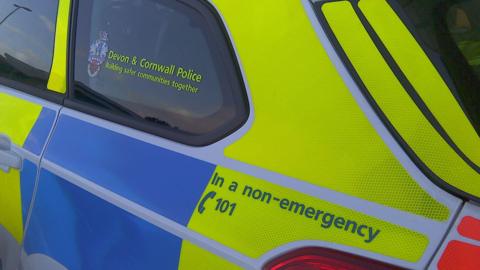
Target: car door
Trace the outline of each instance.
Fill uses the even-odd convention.
[[[200,1],[126,1],[108,0],[102,1],[82,0],[75,4],[76,33],[72,37],[70,65],[71,76],[69,97],[61,111],[41,166],[35,201],[25,238],[22,262],[23,269],[160,269],[178,269],[182,239],[179,235],[202,236],[188,232],[186,227],[215,168],[214,164],[169,150],[175,148],[191,149],[217,141],[238,129],[248,118],[248,106],[245,89],[224,30],[210,6]],[[201,259],[201,249],[192,245],[190,253]],[[220,267],[231,263],[210,254]]]
[[[14,1],[6,0],[0,2],[0,148],[0,268],[5,269],[15,269],[18,263],[25,225],[28,219],[29,207],[33,196],[39,162],[60,107],[58,103],[63,99],[61,82],[56,75],[58,70],[62,71],[62,62],[59,54],[55,54],[55,35],[63,30],[56,28],[58,1]],[[57,37],[57,43],[62,44],[62,39]]]

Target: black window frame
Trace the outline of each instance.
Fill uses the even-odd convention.
[[[243,110],[242,114],[238,114],[224,125],[222,129],[218,129],[213,132],[202,135],[190,135],[183,132],[179,132],[171,128],[146,121],[140,121],[131,117],[112,113],[102,109],[96,106],[79,101],[74,98],[75,86],[74,74],[75,72],[75,57],[77,26],[80,0],[73,0],[71,6],[71,14],[69,32],[67,82],[67,94],[63,104],[65,107],[85,113],[96,117],[151,134],[176,142],[187,145],[198,147],[207,146],[219,141],[227,137],[242,127],[248,120],[250,116],[250,105],[244,78],[230,37],[223,21],[216,8],[206,1],[196,0],[176,0],[181,4],[185,5],[199,13],[206,22],[205,28],[209,31],[217,46],[214,50],[221,54],[221,58],[223,63],[222,67],[226,68],[227,80],[232,82],[232,88],[225,90],[222,84],[222,91],[231,91],[236,109],[240,108]]]
[[[65,93],[61,93],[51,90],[46,87],[39,87],[8,78],[0,76],[0,84],[6,87],[8,87],[21,92],[55,103],[59,105],[62,105],[67,94],[67,90]],[[49,76],[51,75],[51,71],[53,66],[53,62],[55,54],[55,43],[57,28],[58,12],[60,5],[60,0],[57,1],[55,24],[55,29],[52,50],[52,61],[50,69]],[[71,14],[71,9],[69,10],[70,14]]]

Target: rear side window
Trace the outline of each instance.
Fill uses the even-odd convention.
[[[480,0],[396,0],[401,12],[406,15],[408,21],[430,55],[443,72],[447,80],[452,82],[451,87],[459,102],[471,121],[478,134],[480,134],[480,14]]]
[[[2,0],[0,3],[0,78],[11,80],[39,88],[46,89],[50,71],[52,64],[56,19],[58,4],[58,0]]]
[[[248,115],[248,107],[242,80],[239,75],[237,65],[223,29],[210,7],[197,1],[137,0],[84,0],[79,3],[75,44],[74,84],[73,99],[91,107],[95,107],[104,117],[190,145],[203,145],[211,143],[231,133],[245,122]]]

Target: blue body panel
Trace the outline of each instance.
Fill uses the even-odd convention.
[[[28,136],[24,144],[24,148],[28,151],[38,156],[40,155],[47,140],[50,132],[55,120],[56,112],[53,110],[44,107],[41,112],[36,122]]]
[[[91,194],[43,169],[29,226],[24,243],[27,254],[40,253],[51,257],[69,269],[74,270],[86,269],[90,270],[155,269],[177,269],[181,245],[180,239],[129,213]]]
[[[46,159],[78,175],[151,210],[186,226],[215,168],[214,165],[173,152],[97,126],[65,115],[61,115],[46,154]]]
[[[90,193],[42,167],[36,197],[24,242],[24,247],[27,254],[41,253],[71,269],[177,269],[180,255],[182,239],[161,229]],[[60,115],[43,159],[79,176],[73,181],[89,181],[182,225],[186,227],[215,169],[215,165],[177,153],[66,115]]]
[[[46,143],[47,143],[48,137],[53,126],[57,111],[43,107],[23,146],[25,150],[37,156],[40,156]],[[25,225],[34,190],[37,173],[38,165],[31,161],[24,159],[23,168],[20,174],[20,180],[22,208],[22,216],[23,224]]]
[[[25,225],[26,220],[31,201],[33,193],[36,178],[37,170],[37,165],[28,160],[24,160],[23,168],[20,174],[21,190],[22,210],[23,224]]]

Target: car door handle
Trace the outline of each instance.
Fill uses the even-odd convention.
[[[19,170],[22,168],[23,160],[21,156],[17,153],[12,150],[12,145],[11,141],[8,137],[4,135],[0,135],[0,170],[1,170],[8,173],[12,168],[15,169]]]

